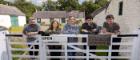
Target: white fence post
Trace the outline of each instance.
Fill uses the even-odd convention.
[[[131,59],[129,60],[140,60],[140,32],[137,31],[138,35],[138,38],[134,38],[133,41],[133,45],[131,53],[133,53],[131,55]]]
[[[11,50],[12,52],[11,48],[10,41],[8,37],[6,37],[6,43],[8,56],[8,60],[13,60],[12,55],[12,53]]]
[[[39,59],[42,60],[46,60],[46,56],[45,58],[46,55],[45,50],[45,46],[43,42],[42,38],[39,34],[38,38],[39,42]]]
[[[86,37],[86,44],[87,42],[86,49],[86,58],[87,56],[86,60],[89,60],[90,56],[89,58],[90,55],[88,54],[90,53],[89,50],[88,39],[88,37]]]

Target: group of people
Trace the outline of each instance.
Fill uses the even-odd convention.
[[[42,33],[53,34],[111,34],[109,35],[114,34],[120,34],[120,27],[118,23],[114,22],[114,18],[115,19],[113,15],[112,14],[108,14],[110,15],[107,15],[105,19],[107,20],[104,22],[102,27],[98,26],[97,24],[93,22],[93,18],[91,17],[87,17],[86,16],[85,21],[82,25],[83,26],[79,26],[76,22],[76,18],[72,16],[69,17],[66,24],[65,24],[63,28],[64,29],[60,28],[60,23],[57,21],[56,20],[52,21],[48,29]],[[39,24],[37,24],[35,19],[34,18],[30,18],[29,23],[29,24],[24,27],[23,32],[27,37],[27,42],[34,42],[36,37],[40,32],[40,28],[41,28]],[[38,53],[36,52],[30,51],[29,54],[32,55],[38,55]],[[74,38],[70,38],[70,41],[68,42],[73,42],[74,40]],[[36,49],[40,48],[36,45],[34,45],[35,49]],[[71,55],[71,53],[68,53],[68,55]],[[27,45],[30,47],[31,47],[31,45]],[[70,49],[69,47],[68,49]]]
[[[76,18],[72,16],[71,15],[67,21],[67,23],[62,30],[60,27],[60,26],[59,22],[55,21],[53,21],[48,29],[49,30],[44,31],[47,33],[52,34],[61,34],[59,33],[66,34],[80,34],[78,33],[85,34],[118,34],[121,32],[119,31],[120,29],[119,23],[118,25],[115,21],[114,23],[114,16],[112,15],[107,15],[106,18],[106,22],[104,22],[102,27],[97,26],[97,24],[93,22],[92,17],[86,17],[85,19],[85,23],[83,23],[81,27],[77,25],[79,24],[76,23]]]

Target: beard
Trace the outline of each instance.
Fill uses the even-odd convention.
[[[34,27],[35,26],[37,25],[35,24],[30,24],[30,26]]]

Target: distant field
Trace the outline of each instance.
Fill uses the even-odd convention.
[[[13,42],[23,42],[23,43],[27,41],[22,37],[9,37],[10,41]],[[13,48],[22,49],[26,49],[27,47],[27,45],[23,44],[11,44],[12,49]],[[27,51],[12,51],[12,54],[15,55],[22,55],[26,53],[24,52],[27,52],[26,54],[27,54],[29,53]],[[12,59],[14,60],[22,60],[18,58],[16,57]],[[23,60],[27,60],[26,59],[22,59]]]
[[[23,29],[23,27],[19,26],[12,26],[14,27],[10,27],[9,30],[10,33],[22,33]]]
[[[12,51],[12,54],[17,55],[22,55],[27,51]],[[26,48],[28,46],[22,45],[12,45],[13,48]],[[19,58],[13,58],[13,60],[19,60]]]
[[[10,33],[22,33],[24,27],[20,26],[12,26],[14,27],[10,27],[9,30]],[[41,30],[44,31],[49,27],[46,26],[41,26]]]

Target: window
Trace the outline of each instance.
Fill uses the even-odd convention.
[[[64,23],[66,22],[65,18],[61,18],[61,22]]]
[[[37,18],[37,23],[41,23],[41,18]]]
[[[14,26],[19,26],[18,17],[16,16],[10,16],[11,21],[11,25]]]
[[[50,22],[53,22],[54,20],[54,18],[50,18]]]
[[[118,14],[121,15],[123,15],[123,3],[122,0],[119,4],[119,10]]]

